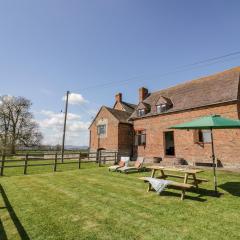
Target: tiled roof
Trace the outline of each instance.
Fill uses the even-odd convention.
[[[152,93],[143,101],[151,106],[151,111],[143,117],[151,116],[156,114],[156,104],[160,97],[164,97],[170,99],[172,103],[172,107],[167,110],[167,112],[172,112],[190,109],[200,107],[237,100],[239,97],[239,92],[240,66],[232,69],[213,75],[190,81],[159,91]],[[139,118],[135,110],[129,119]]]
[[[144,102],[140,102],[137,107],[136,110],[142,109],[146,109],[147,110],[151,109],[151,106],[148,104]]]
[[[132,113],[135,109],[137,106],[137,105],[129,103],[122,101],[121,103],[123,107],[125,110],[125,111],[130,112]]]
[[[131,112],[124,111],[113,109],[114,108],[105,107],[106,109],[114,115],[114,117],[118,119],[120,123],[131,123],[128,120],[131,115]]]

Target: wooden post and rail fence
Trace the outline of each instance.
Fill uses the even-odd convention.
[[[104,152],[104,155],[100,152],[95,152],[85,153],[81,152],[77,153],[68,153],[64,154],[64,160],[62,163],[62,154],[60,153],[34,154],[27,153],[25,154],[6,155],[4,154],[0,155],[0,176],[3,176],[5,169],[10,168],[23,168],[23,174],[26,175],[28,171],[29,167],[52,166],[55,173],[57,170],[58,166],[68,164],[76,164],[79,170],[82,164],[87,163],[95,163],[100,167],[108,162],[112,162],[117,163],[118,161],[118,152]]]

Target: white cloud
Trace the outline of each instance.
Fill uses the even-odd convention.
[[[99,110],[95,109],[90,109],[90,111],[89,109],[87,113],[90,115],[95,116]]]
[[[64,117],[64,113],[58,113],[51,111],[46,110],[42,110],[39,114],[42,116],[41,120],[38,120],[38,123],[42,132],[44,136],[43,144],[51,144],[53,145],[61,143],[62,137]],[[74,113],[68,113],[67,121],[66,136],[66,144],[69,145],[74,145],[78,146],[83,145],[88,145],[88,128],[90,124],[90,122],[81,120],[83,118],[79,115]]]
[[[75,93],[70,93],[69,96],[69,104],[76,105],[80,105],[88,102],[81,94]],[[66,100],[66,96],[63,96],[62,99],[64,101]]]

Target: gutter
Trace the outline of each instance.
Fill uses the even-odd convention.
[[[234,99],[236,100],[231,100],[222,102],[218,102],[213,104],[202,105],[190,108],[181,109],[177,110],[170,111],[162,113],[154,113],[148,116],[149,115],[141,116],[143,117],[138,117],[128,118],[130,119],[134,121],[134,120],[138,120],[142,119],[147,118],[158,116],[171,114],[176,113],[182,112],[185,111],[190,111],[188,110],[203,108],[211,106],[220,105],[225,103],[229,104],[234,103],[238,103],[240,100],[238,99]]]

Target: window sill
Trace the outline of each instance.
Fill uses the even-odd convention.
[[[171,158],[176,158],[176,155],[166,155],[165,153],[164,157]]]
[[[213,142],[195,142],[195,144],[211,144]]]
[[[98,138],[106,138],[108,136],[104,135],[98,135]]]

